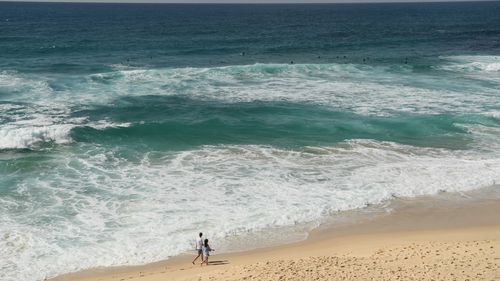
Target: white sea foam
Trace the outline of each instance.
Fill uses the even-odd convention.
[[[457,72],[463,73],[470,77],[483,80],[491,81],[500,82],[500,56],[453,56],[451,57],[442,57],[449,62],[443,65],[439,66],[440,69]]]
[[[121,122],[123,123],[114,122],[107,120],[99,120],[99,121],[87,123],[86,126],[91,127],[98,130],[103,130],[109,128],[122,128],[129,127],[133,124],[129,122]]]
[[[218,100],[222,102],[283,101],[319,104],[352,111],[362,114],[388,115],[399,112],[434,114],[446,112],[482,112],[484,104],[496,102],[498,90],[458,80],[452,83],[447,79],[422,74],[416,75],[406,69],[391,69],[387,67],[375,67],[360,65],[338,64],[316,65],[254,64],[256,65],[233,66],[210,68],[196,68],[133,70],[126,70],[93,76],[100,79],[92,79],[93,87],[100,88],[115,97],[123,96],[152,95],[165,96],[172,95],[204,100]],[[105,83],[100,82],[104,79]]]
[[[1,198],[0,247],[5,254],[1,260],[2,280],[40,280],[44,277],[95,266],[142,263],[162,259],[189,249],[193,235],[201,229],[217,244],[221,244],[225,237],[249,233],[272,227],[293,225],[306,222],[319,222],[338,211],[358,208],[400,196],[414,196],[437,193],[441,191],[464,191],[496,184],[500,181],[500,158],[497,153],[484,153],[468,150],[462,151],[408,146],[395,143],[366,140],[351,140],[332,147],[307,147],[301,150],[288,150],[267,146],[252,145],[204,146],[199,149],[171,154],[167,152],[151,152],[139,161],[126,160],[108,150],[93,148],[84,154],[56,156],[38,176],[23,179],[18,185],[16,200]]]
[[[22,149],[27,148],[34,149],[41,145],[49,143],[60,144],[67,144],[72,142],[71,134],[71,130],[77,127],[81,127],[86,126],[101,130],[108,128],[128,127],[132,123],[120,123],[103,120],[92,122],[88,122],[86,118],[75,118],[60,116],[57,117],[44,115],[36,117],[31,114],[28,119],[24,118],[4,125],[0,125],[0,149]]]
[[[85,123],[81,121],[87,119],[73,118],[68,118],[65,122],[60,124],[56,123],[50,123],[50,121],[45,121],[46,124],[38,123],[41,120],[25,120],[7,125],[0,126],[0,149],[23,149],[27,148],[34,149],[41,145],[50,143],[59,144],[67,144],[72,142],[71,131],[73,128],[86,126],[101,130],[109,128],[129,127],[132,123],[119,123],[103,120],[95,122]]]
[[[452,65],[447,65],[443,66],[456,70],[469,71],[498,72],[500,71],[500,56],[452,56],[450,57],[444,57],[444,59],[456,62],[457,64]]]
[[[490,116],[496,119],[500,120],[500,111],[488,111],[484,113],[486,116]]]
[[[65,144],[71,142],[70,132],[73,127],[84,122],[85,118],[69,118],[67,110],[62,110],[64,109],[22,104],[4,104],[3,108],[5,111],[1,113],[0,132],[0,149],[11,149],[30,148],[45,143]]]
[[[132,123],[124,122],[115,122],[108,120],[89,121],[87,117],[71,117],[71,111],[67,106],[49,102],[44,104],[14,104],[10,103],[0,104],[0,149],[21,149],[28,148],[33,149],[47,143],[62,144],[72,143],[71,132],[73,128],[86,126],[101,130],[108,128],[128,127]]]
[[[25,94],[18,96],[19,101],[28,101],[37,104],[60,108],[109,104],[123,97],[147,95],[164,96],[183,96],[187,98],[228,102],[275,101],[303,102],[332,106],[362,114],[388,115],[397,112],[406,112],[432,114],[447,112],[482,112],[484,104],[494,104],[497,100],[499,89],[458,79],[451,82],[449,78],[412,72],[410,68],[345,64],[297,64],[293,65],[279,64],[257,64],[251,65],[204,68],[125,69],[119,68],[114,72],[93,74],[84,79],[73,79],[70,87],[63,87],[55,92],[50,85],[61,83],[54,78],[37,75],[27,76],[16,73],[2,72],[5,77],[0,84],[0,90],[4,86],[7,92],[21,92]],[[440,68],[455,67],[455,63],[448,60]]]
[[[498,88],[457,80],[452,83],[448,79],[422,74],[417,75],[406,67],[392,68],[385,66],[373,66],[349,64],[298,64],[294,65],[278,64],[257,64],[250,65],[202,68],[130,69],[119,67],[114,72],[93,74],[84,79],[72,77],[62,84],[55,78],[38,75],[29,75],[5,71],[0,73],[0,90],[13,94],[7,96],[12,105],[1,105],[18,107],[0,111],[1,148],[23,148],[42,142],[67,143],[70,139],[69,133],[73,124],[86,125],[99,129],[106,128],[105,123],[118,123],[111,120],[95,120],[88,124],[69,120],[73,110],[111,104],[123,97],[131,97],[144,95],[163,96],[181,96],[192,99],[232,103],[257,101],[270,102],[278,101],[307,103],[326,106],[365,115],[389,115],[402,112],[421,114],[460,113],[460,114],[492,112],[492,109],[485,110],[485,105],[498,104]],[[127,121],[122,124],[110,124],[110,126],[128,126]],[[488,56],[478,61],[494,60]],[[42,118],[49,121],[40,124]],[[50,85],[56,85],[57,92]],[[19,119],[23,119],[24,125]]]
[[[3,100],[8,99],[30,101],[45,97],[52,91],[46,79],[31,78],[25,75],[23,75],[15,71],[0,71],[0,93],[6,93],[12,97],[2,97]]]
[[[53,142],[59,144],[69,143],[71,140],[69,136],[69,132],[74,126],[67,124],[55,125],[35,127],[33,126],[23,128],[8,126],[3,126],[0,130],[0,149],[29,148],[37,144]]]
[[[348,64],[257,64],[252,65],[200,68],[130,69],[117,66],[115,72],[90,74],[86,79],[73,79],[70,87],[63,87],[55,92],[50,85],[61,83],[56,78],[37,75],[28,75],[5,71],[0,73],[0,90],[10,93],[17,93],[8,100],[28,101],[32,103],[59,108],[108,104],[122,97],[146,95],[167,96],[182,96],[195,99],[210,100],[219,100],[224,102],[275,101],[303,102],[332,106],[365,114],[387,115],[396,112],[406,112],[432,114],[447,112],[482,112],[484,104],[496,104],[499,89],[466,80],[456,79],[452,81],[447,77],[415,73],[410,68]],[[469,69],[468,65],[473,65],[470,75],[485,75],[489,80],[497,76],[497,57],[491,56],[476,57],[447,57],[438,69],[456,70]]]

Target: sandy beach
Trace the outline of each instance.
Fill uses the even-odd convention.
[[[321,227],[313,231],[305,241],[279,246],[234,253],[212,255],[209,267],[191,264],[192,254],[187,254],[161,262],[141,266],[114,268],[101,268],[57,277],[50,281],[64,281],[68,280],[87,281],[137,280],[146,281],[173,280],[456,280],[500,280],[500,207],[500,200],[494,199],[463,203],[454,205],[441,198],[423,198],[406,201],[397,211],[377,216],[359,223]]]

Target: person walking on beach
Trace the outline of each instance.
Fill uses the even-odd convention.
[[[207,266],[208,264],[208,259],[210,255],[210,251],[215,251],[215,249],[213,249],[209,246],[208,241],[208,239],[205,239],[203,245],[202,249],[203,257],[202,263],[200,265],[202,266],[204,262]]]
[[[201,256],[202,262],[203,260],[202,252],[203,242],[203,238],[202,240],[203,232],[202,234],[200,231],[199,236],[196,240],[195,248],[197,252],[197,255],[192,262],[193,266],[194,265],[196,260]]]

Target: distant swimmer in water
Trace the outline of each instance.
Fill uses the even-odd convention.
[[[245,52],[241,52],[240,54],[241,56],[245,56]]]
[[[290,64],[294,64],[294,63],[293,59],[290,63]]]

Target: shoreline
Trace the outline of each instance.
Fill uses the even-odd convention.
[[[235,252],[221,253],[216,252],[211,258],[211,265],[200,270],[200,265],[192,265],[191,260],[195,256],[191,253],[185,253],[166,260],[137,266],[106,267],[90,269],[61,275],[47,280],[54,281],[74,281],[151,280],[202,280],[206,277],[212,280],[235,280],[248,279],[242,275],[242,268],[248,267],[261,274],[259,279],[266,279],[262,272],[285,265],[297,259],[314,259],[313,264],[329,263],[316,260],[319,256],[329,259],[347,258],[362,259],[371,256],[388,247],[401,247],[416,243],[467,243],[467,241],[482,241],[492,247],[494,256],[500,256],[500,240],[500,198],[488,194],[498,195],[498,185],[482,190],[469,192],[472,196],[454,193],[440,195],[398,199],[390,203],[390,207],[396,210],[391,212],[380,212],[373,216],[366,216],[357,211],[346,212],[347,216],[351,215],[359,219],[352,221],[326,223],[311,231],[305,240],[285,244]],[[500,268],[491,273],[500,276]],[[232,279],[223,275],[231,273]],[[352,271],[352,265],[346,267]],[[293,279],[292,275],[284,278]],[[471,252],[473,247],[465,252]]]

